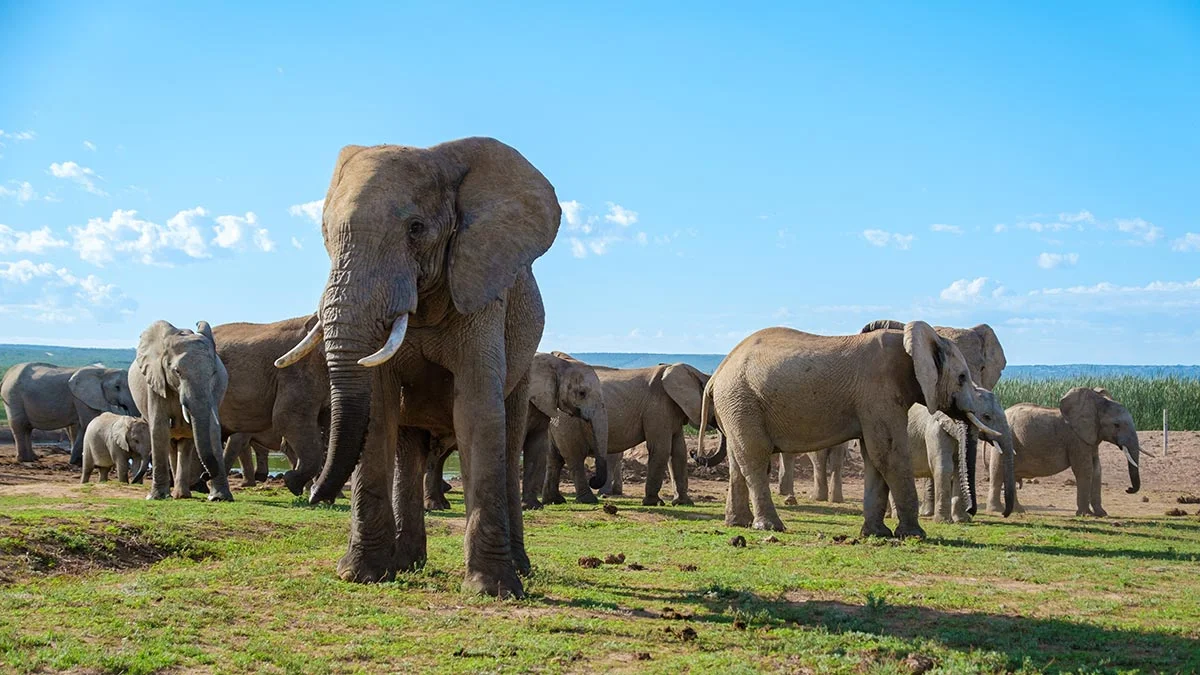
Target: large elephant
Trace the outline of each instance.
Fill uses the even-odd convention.
[[[1077,515],[1107,516],[1101,504],[1101,468],[1099,458],[1099,443],[1105,441],[1118,446],[1125,455],[1131,486],[1125,492],[1132,494],[1140,490],[1139,456],[1142,452],[1132,416],[1124,406],[1114,400],[1106,389],[1073,388],[1061,398],[1058,409],[1025,403],[1017,404],[1005,410],[1012,432],[1016,451],[1015,476],[1019,479],[1049,476],[1070,468],[1075,478],[1077,491]],[[1001,467],[995,450],[989,454],[989,471],[993,477],[988,510],[999,510],[998,478]]]
[[[229,383],[219,411],[223,435],[231,438],[238,434],[263,434],[282,437],[296,456],[297,465],[282,476],[285,484],[293,494],[300,495],[306,484],[317,476],[324,462],[324,446],[320,424],[322,415],[327,414],[330,406],[329,377],[321,350],[282,370],[273,367],[275,360],[295,346],[317,323],[317,316],[294,318],[267,324],[237,323],[218,325],[213,330],[218,356],[229,372]],[[224,464],[227,469],[244,448],[243,436],[236,436],[232,444],[228,443],[224,453]],[[243,474],[253,477],[254,473],[248,472],[243,461]]]
[[[152,486],[146,499],[190,498],[190,486],[194,479],[192,451],[198,452],[200,464],[211,477],[209,501],[232,501],[220,446],[220,421],[218,412],[229,380],[225,367],[217,355],[212,329],[206,321],[199,321],[196,332],[177,328],[166,321],[160,320],[151,324],[140,336],[135,359],[129,370],[129,384],[138,408],[151,426]],[[174,488],[169,473],[173,468],[175,472]]]
[[[382,581],[423,564],[426,558],[423,479],[432,438],[455,436],[460,451],[465,487],[465,590],[503,596],[524,595],[518,573],[531,570],[524,547],[518,466],[528,411],[528,371],[544,327],[544,308],[530,265],[551,246],[557,234],[561,212],[552,184],[516,150],[493,139],[469,138],[424,149],[398,146],[347,146],[339,154],[324,204],[323,233],[332,268],[319,306],[319,324],[276,364],[285,368],[323,342],[331,386],[331,436],[325,466],[309,497],[314,503],[332,500],[353,473],[349,549],[337,565],[340,578],[360,582]]]
[[[547,480],[547,461],[551,453],[549,433],[551,425],[560,424],[562,417],[577,418],[584,426],[588,435],[590,454],[595,458],[596,474],[589,480],[581,457],[578,466],[571,467],[576,489],[576,499],[582,503],[598,503],[591,488],[599,488],[606,482],[608,421],[600,383],[592,367],[562,352],[538,353],[534,357],[529,374],[530,401],[522,459],[522,509],[540,509],[544,504],[538,500],[538,491],[550,490]],[[449,509],[449,504],[444,495],[446,483],[443,479],[444,463],[455,447],[454,439],[440,439],[440,449],[432,454],[425,480],[426,510]],[[564,503],[555,480],[552,500],[548,495],[546,503]],[[559,467],[555,464],[555,478]]]
[[[1003,348],[993,329],[987,324],[980,324],[969,329],[939,326],[934,327],[936,334],[954,343],[966,361],[973,381],[981,387],[990,391],[994,389],[1007,363]],[[955,420],[945,426],[946,434],[938,443],[942,445],[952,440],[957,444],[956,455],[966,450],[968,445],[972,448],[977,447],[977,433],[973,426]],[[784,503],[795,503],[792,483],[794,455],[780,454],[780,496],[792,496]],[[840,469],[837,454],[845,455],[845,447],[824,449],[811,454],[814,466],[821,465],[835,466]],[[893,330],[904,330],[904,323],[892,320],[876,320],[863,327],[860,332],[865,333],[886,329]],[[823,472],[815,471],[814,476],[817,501],[824,501],[823,495],[827,491],[820,485],[824,480]],[[842,490],[840,470],[834,470],[832,477],[834,495],[840,495]],[[926,481],[926,499],[932,499],[933,483]],[[951,435],[950,430],[954,424],[960,428]],[[1008,438],[1006,447],[1011,447],[1011,438]],[[976,451],[970,450],[973,457]],[[834,498],[835,503],[842,500]]]
[[[608,479],[601,494],[622,495],[622,453],[642,442],[646,443],[649,456],[643,505],[662,505],[659,493],[669,467],[675,490],[674,504],[693,504],[688,494],[687,452],[683,434],[685,424],[700,425],[701,393],[710,376],[684,363],[634,369],[621,369],[593,366],[601,385],[609,422],[608,445]],[[557,424],[551,426],[551,440],[567,466],[582,467],[584,458],[589,452],[593,438],[584,424],[578,420],[560,417]],[[552,461],[547,477],[547,486],[558,484],[557,462]]]
[[[136,460],[135,470],[140,476],[149,460],[150,450],[150,434],[148,422],[142,418],[105,412],[93,419],[84,433],[84,444],[81,483],[88,483],[93,470],[99,470],[101,483],[107,481],[110,472],[115,466],[119,482],[129,483],[130,459]]]
[[[105,411],[135,417],[139,412],[130,393],[126,371],[93,366],[78,368],[63,368],[44,363],[22,363],[13,366],[5,373],[0,390],[16,446],[19,461],[36,461],[31,438],[33,429],[46,430],[69,429],[72,437],[71,465],[81,465],[84,430],[94,418]]]
[[[726,524],[782,531],[783,525],[771,500],[768,471],[771,452],[810,452],[855,438],[862,440],[865,480],[863,536],[894,536],[884,522],[889,493],[894,494],[900,518],[895,537],[925,536],[917,520],[917,500],[907,440],[908,410],[915,402],[970,422],[986,433],[996,433],[977,419],[981,390],[973,381],[959,348],[921,321],[906,324],[903,331],[883,330],[848,336],[820,336],[785,328],[766,328],[747,337],[724,359],[704,390],[702,420],[706,424],[711,411],[728,439],[730,466],[729,494],[726,505]],[[696,454],[703,456],[703,435]]]

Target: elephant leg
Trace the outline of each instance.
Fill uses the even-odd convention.
[[[98,415],[77,400],[76,407],[78,423],[74,427],[74,432],[71,439],[72,444],[69,464],[73,466],[81,466],[82,462],[83,444],[83,439],[88,424]]]
[[[32,438],[32,426],[26,422],[14,420],[10,409],[8,412],[15,443],[17,450],[18,462],[35,462],[39,459],[33,449]]]
[[[296,456],[296,466],[284,473],[283,480],[286,487],[295,495],[303,494],[305,485],[318,476],[323,466],[325,448],[316,416],[300,403],[285,396],[277,399],[273,413],[272,422],[274,429],[284,437]]]
[[[94,460],[91,453],[89,452],[82,457],[82,470],[81,483],[88,483],[92,472],[94,468]]]
[[[571,475],[571,479],[574,486],[576,497],[576,501],[580,503],[593,504],[598,503],[598,500],[588,484],[588,476],[585,461],[585,456],[578,454],[571,458],[568,468]]]
[[[1077,499],[1077,507],[1076,516],[1084,516],[1093,515],[1091,510],[1093,474],[1093,461],[1091,456],[1076,457],[1072,456],[1071,467],[1076,481]]]
[[[99,474],[99,482],[103,483],[108,482],[108,478],[112,467],[97,467]]]
[[[505,401],[506,461],[506,478],[508,513],[509,518],[508,533],[512,564],[518,574],[528,577],[533,569],[525,548],[521,496],[521,470],[520,461],[527,431],[529,388],[528,375],[518,383]],[[590,497],[595,504],[596,499],[587,484],[586,470],[581,480],[577,480],[577,500],[585,501],[584,497]]]
[[[550,440],[548,430],[548,418],[543,417],[528,430],[523,447],[522,486],[522,508],[528,510],[535,510],[543,508],[543,503],[537,499],[537,492],[545,488],[548,459],[550,452]]]
[[[989,492],[987,510],[994,512],[1003,512],[1003,506],[1001,496],[1004,481],[1002,463],[997,448],[993,444],[987,451],[988,462],[987,468],[989,475]]]
[[[954,446],[958,443],[940,432],[935,445],[932,439],[927,439],[928,459],[933,477],[928,480],[927,497],[930,503],[928,515],[932,515],[935,522],[952,522],[953,498],[958,494],[957,476]]]
[[[112,454],[115,464],[115,468],[117,475],[117,479],[122,483],[129,483],[129,457],[123,450],[115,450]]]
[[[269,458],[270,450],[265,446],[256,443],[252,443],[254,458],[254,471],[253,478],[255,482],[266,482],[269,477]],[[292,452],[286,439],[281,441],[280,450],[291,459]]]
[[[425,494],[424,487],[429,449],[432,440],[428,432],[412,428],[400,428],[398,435],[392,496],[392,510],[395,518],[396,538],[396,571],[414,571],[423,567],[427,559],[427,542],[425,524]]]
[[[172,497],[176,499],[187,499],[192,496],[190,487],[192,483],[191,464],[192,443],[191,439],[178,439],[175,444],[175,471],[174,486],[172,490]]]
[[[663,500],[658,496],[665,477],[670,456],[670,437],[662,434],[654,435],[647,434],[647,440],[648,460],[645,493],[642,504],[648,506],[664,505]]]
[[[347,551],[337,563],[337,574],[342,580],[360,583],[373,583],[393,580],[397,571],[396,558],[396,521],[390,492],[393,487],[398,439],[396,416],[399,406],[399,385],[382,372],[374,378],[367,432],[360,460],[351,477],[350,539]]]
[[[830,452],[829,459],[829,470],[832,479],[831,490],[831,497],[830,501],[833,503],[844,503],[842,477],[846,456],[848,452],[846,444],[842,444],[840,447],[836,447]]]
[[[899,522],[894,535],[900,538],[914,537],[922,538],[926,536],[918,521],[918,501],[907,442],[907,429],[902,426],[897,434],[892,434],[890,439],[890,453],[887,457],[885,466],[881,472],[887,484],[889,492],[894,497]]]
[[[622,473],[623,465],[623,452],[621,453],[611,453],[607,455],[606,459],[608,466],[608,474],[605,487],[601,490],[601,494],[615,496],[619,496],[623,495],[623,477]]]
[[[672,436],[672,442],[670,460],[670,472],[675,490],[675,495],[671,505],[694,505],[693,501],[688,495],[688,472],[687,465],[688,455],[682,429]]]
[[[785,527],[778,515],[771,496],[769,475],[771,452],[743,452],[742,471],[754,514],[753,528],[763,530],[784,531]]]
[[[474,369],[462,375],[455,384],[454,429],[462,462],[466,511],[466,574],[463,584],[464,591],[501,597],[523,597],[523,587],[514,566],[511,536],[510,497],[516,501],[519,516],[519,489],[514,485],[510,496],[509,482],[507,418],[501,373]],[[514,466],[510,477],[514,479],[520,475]],[[523,436],[523,426],[518,432]]]
[[[428,453],[424,479],[424,507],[426,511],[443,510],[450,510],[449,502],[445,495],[445,489],[443,477],[444,473],[444,463],[453,450],[438,446]]]
[[[224,463],[227,470],[232,468],[235,459],[239,462],[242,472],[242,487],[250,487],[255,486],[254,471],[251,465],[247,463],[249,453],[250,435],[246,433],[233,433],[226,440],[224,451]]]
[[[778,487],[779,495],[785,497],[784,503],[788,505],[794,505],[798,502],[795,497],[794,485],[795,481],[795,463],[796,459],[795,455],[784,453],[779,453],[779,480]]]
[[[726,437],[727,445],[730,476],[728,486],[725,515],[725,522],[727,526],[750,527],[753,522],[753,514],[750,507],[750,499],[747,484],[735,451],[735,445],[733,439]]]
[[[884,523],[885,511],[887,507],[889,498],[889,489],[883,475],[875,463],[873,453],[868,452],[865,440],[864,442],[864,523],[861,529],[861,536],[875,536],[889,538],[894,536],[892,531]]]
[[[173,454],[166,414],[161,408],[159,400],[152,396],[148,404],[149,410],[143,411],[149,423],[151,434],[152,485],[147,495],[147,499],[165,499],[171,495],[171,458]]]
[[[1101,468],[1098,452],[1093,458],[1093,470],[1091,496],[1091,507],[1093,515],[1100,517],[1104,517],[1108,515],[1101,505]]]
[[[550,448],[543,488],[543,504],[562,504],[566,501],[560,490],[560,480],[562,468],[565,463],[563,456],[552,444]]]
[[[826,448],[810,454],[814,472],[814,497],[816,501],[828,501],[829,497],[827,466],[830,449]]]

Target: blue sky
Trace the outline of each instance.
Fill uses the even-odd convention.
[[[128,347],[151,320],[269,321],[312,312],[329,268],[316,220],[337,149],[348,143],[427,145],[469,135],[493,135],[523,152],[555,184],[565,215],[556,245],[534,266],[548,307],[544,347],[571,351],[724,352],[751,331],[779,323],[818,333],[845,333],[880,317],[954,325],[993,324],[1013,363],[1199,363],[1200,348],[1200,6],[1183,2],[899,6],[895,3],[826,7],[716,4],[559,4],[385,3],[338,10],[264,6],[0,2],[0,341]]]

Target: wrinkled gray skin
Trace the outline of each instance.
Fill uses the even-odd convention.
[[[318,330],[280,361],[283,366],[323,341],[331,386],[331,432],[326,464],[309,497],[313,503],[332,500],[353,473],[349,548],[336,567],[342,580],[378,583],[423,565],[426,559],[423,479],[433,438],[454,436],[461,453],[466,505],[464,590],[500,596],[523,596],[519,575],[531,567],[524,547],[519,485],[519,462],[528,411],[528,371],[544,326],[544,308],[530,265],[554,243],[561,213],[552,185],[517,151],[491,138],[469,138],[424,149],[399,146],[347,146],[339,154],[324,204],[323,233],[332,268],[320,304]]]
[[[320,426],[322,415],[328,415],[330,394],[329,379],[322,350],[318,349],[286,369],[274,368],[274,361],[294,347],[317,323],[317,317],[309,315],[266,324],[234,323],[216,326],[213,330],[218,355],[229,373],[229,383],[219,411],[223,437],[227,437],[245,433],[282,437],[296,456],[297,465],[283,475],[284,483],[293,494],[300,495],[306,485],[318,475],[324,463],[325,447]],[[224,452],[224,464],[227,470],[248,445],[238,436],[231,446],[228,441]],[[243,463],[243,475],[253,484],[256,474]],[[280,448],[280,441],[275,440],[270,447]],[[259,471],[265,476],[266,464]]]
[[[1006,413],[1013,435],[1016,452],[1015,475],[1017,479],[1050,476],[1070,468],[1076,480],[1077,494],[1077,516],[1107,516],[1101,502],[1101,468],[1099,458],[1099,445],[1103,440],[1125,450],[1131,486],[1125,492],[1132,494],[1140,489],[1139,458],[1142,452],[1133,419],[1129,411],[1102,388],[1081,388],[1070,389],[1062,398],[1057,409],[1022,403],[1008,408]],[[995,450],[989,453],[989,468],[993,483],[988,506],[989,510],[999,510],[998,475],[1001,466]]]
[[[112,467],[116,467],[118,480],[123,483],[129,483],[130,460],[134,461],[139,474],[148,461],[151,447],[149,425],[143,418],[105,412],[94,418],[83,435],[83,462],[81,482],[87,484],[94,469],[99,471],[99,482],[106,482]]]
[[[856,438],[862,439],[865,479],[863,536],[893,536],[893,532],[883,523],[889,495],[894,493],[900,520],[895,537],[924,537],[924,532],[917,521],[917,500],[907,439],[907,411],[915,402],[966,420],[979,413],[980,388],[972,381],[964,357],[953,343],[937,335],[929,325],[919,321],[906,324],[903,331],[885,330],[850,336],[820,336],[784,328],[769,328],[750,335],[725,358],[705,387],[702,423],[707,423],[711,411],[728,438],[730,466],[729,493],[726,504],[726,524],[782,531],[783,527],[771,499],[767,465],[773,452],[811,452]],[[704,456],[702,435],[696,455]]]
[[[647,444],[649,456],[643,505],[662,505],[659,493],[669,468],[675,491],[674,505],[689,505],[694,503],[688,495],[687,451],[682,429],[687,423],[699,425],[701,394],[709,376],[686,363],[676,363],[636,369],[622,369],[592,366],[602,386],[604,405],[608,414],[608,479],[601,494],[622,494],[621,453],[643,442]],[[575,418],[560,416],[550,429],[551,442],[567,466],[582,467],[584,457],[590,454],[593,437],[586,424]],[[547,502],[557,501],[559,463],[552,458],[547,477],[544,498]]]
[[[92,366],[80,368],[63,368],[43,363],[23,363],[12,366],[5,374],[0,389],[20,461],[36,461],[31,438],[33,429],[46,430],[68,429],[72,437],[71,464],[77,466],[81,464],[84,431],[92,420],[103,412],[135,416],[139,414],[129,390],[126,371]]]
[[[814,484],[813,493],[815,501],[828,501],[841,504],[844,500],[842,488],[842,474],[847,454],[855,444],[855,441],[849,441],[816,452],[806,453],[812,462],[814,470]],[[779,453],[779,495],[785,497],[784,503],[788,505],[798,504],[794,493],[795,455]]]
[[[211,501],[232,501],[221,450],[218,410],[229,382],[225,367],[217,355],[211,329],[207,322],[198,322],[196,331],[180,329],[161,319],[153,323],[141,334],[135,359],[129,370],[129,384],[138,408],[149,423],[151,435],[152,486],[146,499],[187,498],[191,496],[190,487],[198,476],[194,476],[193,453],[198,453],[198,460],[213,482],[207,499]],[[175,473],[174,488],[169,473],[173,469]]]
[[[606,482],[608,421],[599,381],[592,367],[562,352],[538,353],[534,356],[529,375],[530,400],[522,464],[522,509],[540,509],[544,505],[536,496],[544,489],[551,494],[547,478],[547,461],[551,451],[549,433],[550,425],[557,424],[559,415],[580,419],[590,437],[589,450],[595,460],[596,474],[589,480],[582,458],[571,470],[576,489],[576,500],[582,503],[598,503],[591,489],[600,487]],[[446,484],[442,477],[445,461],[455,446],[453,439],[441,439],[442,451],[433,453],[425,479],[425,510],[443,510],[451,507],[444,495]],[[555,480],[552,503],[564,503]]]

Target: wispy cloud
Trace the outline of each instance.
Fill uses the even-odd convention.
[[[916,236],[910,234],[908,235],[893,233],[877,229],[869,229],[862,232],[862,236],[872,245],[878,247],[885,247],[889,245],[901,250],[909,250]]]
[[[1117,229],[1121,232],[1133,235],[1132,243],[1143,244],[1153,244],[1163,237],[1163,229],[1141,218],[1132,218],[1130,219],[1117,219],[1115,222]]]
[[[323,208],[323,199],[316,200],[290,206],[288,210],[289,214],[295,217],[305,218],[315,225],[320,226],[322,222]]]
[[[96,322],[113,322],[130,314],[138,305],[114,284],[106,283],[94,275],[78,276],[66,268],[49,263],[37,263],[24,259],[11,262],[0,262],[0,289],[4,289],[4,302],[0,304],[0,314],[50,323],[73,323],[81,319]]]
[[[1065,266],[1073,266],[1078,263],[1079,257],[1077,253],[1053,253],[1043,252],[1037,258],[1037,264],[1040,268],[1049,270]]]
[[[964,232],[960,226],[945,224],[932,224],[929,229],[934,232],[947,233],[958,235],[960,235]]]
[[[1200,233],[1194,233],[1188,232],[1182,237],[1173,241],[1171,245],[1172,250],[1180,252],[1200,252]]]
[[[627,209],[618,204],[612,202],[608,202],[608,213],[603,217],[607,221],[624,227],[628,227],[638,222],[638,216],[637,212]]]
[[[10,185],[14,185],[15,187],[0,186],[0,198],[9,198],[13,199],[20,205],[36,200],[39,196],[30,183],[26,181],[15,181],[10,181]]]
[[[178,212],[163,224],[141,218],[135,210],[115,210],[110,218],[90,218],[85,226],[70,228],[74,247],[82,260],[102,267],[124,257],[148,265],[169,266],[212,257],[211,247],[224,250],[269,252],[275,250],[275,244],[266,228],[260,227],[257,216],[251,211],[241,216],[225,215],[212,217],[204,207],[196,207]],[[214,234],[211,238],[204,236],[206,226]]]
[[[638,222],[638,213],[613,202],[608,202],[606,212],[601,216],[589,214],[586,206],[576,200],[560,201],[568,244],[573,257],[585,258],[590,255],[601,256],[610,252],[615,245],[625,241],[632,241],[642,245],[648,244],[651,236],[643,230],[630,235],[627,229]],[[654,236],[655,243],[663,243],[658,236]]]
[[[998,298],[1006,293],[1004,287],[998,285],[987,277],[979,277],[972,279],[960,279],[953,282],[939,293],[940,300],[952,303],[963,304],[975,302],[988,297]]]
[[[82,143],[83,147],[88,150],[94,152],[97,150],[97,146],[92,142],[88,140],[84,140]]]
[[[51,163],[49,171],[54,177],[75,182],[88,192],[100,196],[107,196],[107,193],[96,185],[95,180],[103,180],[91,169],[71,161],[60,163]]]
[[[41,255],[51,250],[68,246],[68,242],[58,238],[53,234],[49,227],[44,227],[37,230],[27,231],[18,231],[6,225],[0,224],[0,253],[17,253]]]
[[[247,212],[244,216],[224,215],[215,217],[216,224],[213,228],[215,235],[211,243],[220,248],[241,251],[256,249],[264,252],[272,252],[275,248],[275,243],[271,238],[267,229],[259,227],[259,222],[255,213]]]

